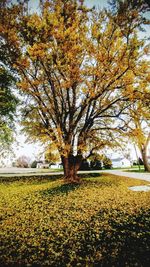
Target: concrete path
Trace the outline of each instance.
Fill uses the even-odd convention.
[[[105,172],[120,176],[122,176],[136,179],[143,180],[150,182],[150,173],[145,173],[127,172],[120,170],[106,170],[108,171],[103,171]]]
[[[54,172],[49,169],[49,170],[44,169],[22,168],[0,168],[0,175],[1,177],[8,176],[6,177],[20,176],[21,173],[21,176],[30,176],[34,175],[38,176],[43,175],[41,176],[48,175],[59,175],[64,173],[62,171],[58,172],[59,171]],[[150,173],[126,172],[122,170],[103,170],[99,171],[81,171],[78,173],[108,173],[120,176],[143,180],[150,182]]]

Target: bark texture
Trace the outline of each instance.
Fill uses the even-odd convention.
[[[64,172],[64,180],[68,183],[78,183],[80,182],[80,178],[77,174],[78,171],[80,167],[82,161],[82,157],[80,156],[76,156],[70,155],[67,157],[62,157],[62,161]]]
[[[148,136],[148,137],[144,146],[142,147],[141,152],[143,162],[145,171],[146,171],[150,172],[150,166],[148,162],[147,150],[150,140],[150,132]]]

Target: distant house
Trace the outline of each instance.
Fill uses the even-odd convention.
[[[37,163],[37,167],[35,168],[46,169],[48,168],[53,169],[61,169],[62,168],[62,164],[58,163],[54,164],[46,163],[42,161],[40,161]]]
[[[115,168],[125,168],[123,167],[127,168],[125,167],[131,167],[132,164],[131,163],[127,158],[119,157],[117,158],[113,158],[111,159],[112,163],[112,167]]]
[[[43,169],[44,168],[45,169],[50,167],[50,164],[48,163],[46,163],[42,161],[38,162],[37,163],[36,169],[37,168]]]
[[[62,168],[62,164],[61,163],[58,163],[54,164],[50,164],[50,168],[53,169],[61,169]]]

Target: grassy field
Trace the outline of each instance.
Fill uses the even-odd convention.
[[[129,186],[142,185],[147,184],[147,182],[133,179],[123,178],[111,175],[104,175],[85,178],[85,173],[83,181],[80,185],[70,185],[64,184],[60,177],[32,177],[9,179],[2,179],[0,185],[0,196],[1,222],[0,231],[1,249],[0,260],[1,266],[64,266],[71,267],[80,266],[85,267],[100,266],[141,266],[150,266],[150,192],[133,192],[128,189]]]
[[[122,167],[118,168],[113,168],[111,169],[118,170],[122,170],[135,171],[139,171],[139,166],[135,165],[134,166],[128,167],[124,167],[120,168]],[[140,167],[141,172],[142,171],[144,171],[144,167],[142,164]]]

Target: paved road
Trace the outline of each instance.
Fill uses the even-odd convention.
[[[47,170],[45,169],[41,169],[43,170],[36,168],[22,168],[12,167],[9,167],[5,168],[0,168],[0,174],[15,174],[20,173],[18,174],[22,173],[20,174],[29,173],[39,173],[40,171],[43,172],[47,172]]]
[[[60,172],[48,169],[29,168],[21,168],[11,167],[13,168],[9,167],[11,168],[0,168],[0,175],[1,177],[6,176],[10,177],[17,176],[28,176],[37,175],[35,176],[40,175],[38,176],[43,175],[48,175],[59,174],[63,174],[63,172]]]
[[[40,175],[50,175],[63,174],[63,172],[51,172],[51,170],[41,169],[43,170],[38,169],[28,168],[0,168],[0,176],[10,176],[8,177],[15,176],[19,176],[20,174],[23,176]],[[121,176],[138,179],[142,180],[146,180],[146,181],[150,182],[150,173],[139,173],[127,172],[120,170],[104,170],[100,171],[82,171],[79,173],[87,173],[94,172],[99,173],[103,172],[104,173],[110,173],[116,175]]]

